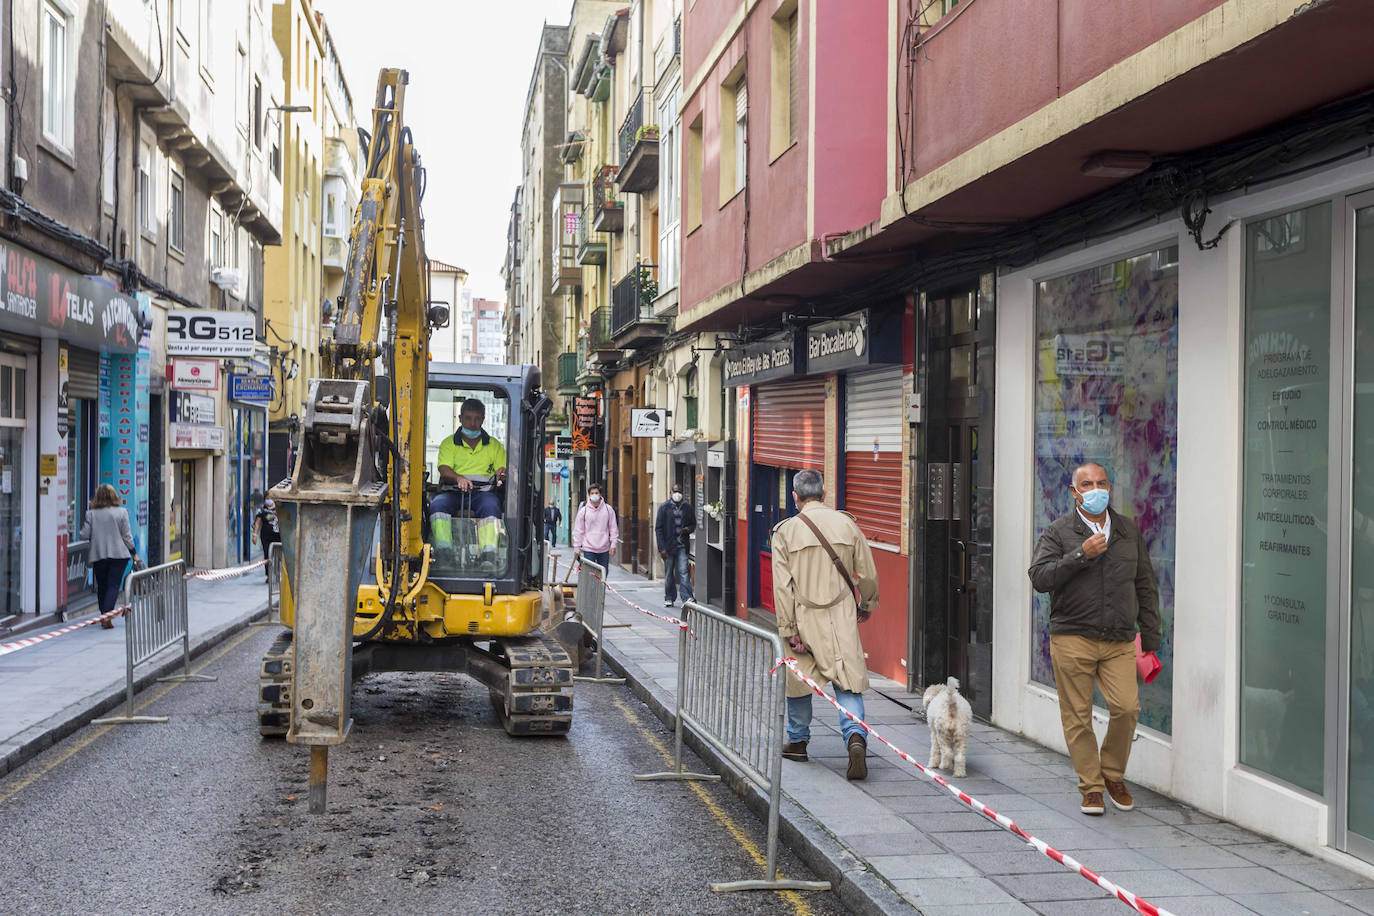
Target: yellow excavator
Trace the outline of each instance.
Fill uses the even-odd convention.
[[[408,77],[404,70],[384,69],[379,75],[365,176],[351,233],[346,275],[332,336],[320,342],[325,377],[311,380],[296,460],[289,478],[271,489],[282,523],[282,634],[263,657],[258,717],[261,734],[311,746],[311,811],[324,811],[327,749],[349,735],[351,681],[362,674],[389,671],[463,671],[487,686],[501,722],[512,735],[563,735],[571,727],[573,674],[583,629],[562,619],[560,593],[546,585],[542,533],[544,425],[552,403],[542,390],[539,367],[431,363],[430,332],[448,323],[448,307],[430,301],[422,212],[425,172],[402,114]],[[479,474],[457,475],[439,459],[478,445],[495,456]]]

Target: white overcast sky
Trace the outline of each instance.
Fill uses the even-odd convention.
[[[429,175],[424,207],[427,255],[469,270],[473,296],[501,301],[506,297],[500,273],[505,253],[509,208],[520,177],[520,143],[525,101],[543,22],[567,24],[572,0],[313,0],[325,17],[343,62],[358,121],[370,131],[377,72],[385,66],[409,70],[405,117]]]

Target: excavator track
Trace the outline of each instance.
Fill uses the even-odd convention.
[[[292,632],[288,630],[281,633],[264,654],[260,673],[258,715],[258,729],[263,738],[283,738],[287,733],[290,721],[290,711],[291,667],[293,663]]]
[[[482,653],[505,669],[504,685],[500,687],[489,684],[492,704],[507,732],[513,736],[566,735],[571,728],[573,696],[571,691],[575,669],[574,661],[555,639],[541,632],[529,636],[500,638],[492,642],[491,649]]]

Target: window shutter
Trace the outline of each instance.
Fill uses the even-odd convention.
[[[737,123],[746,117],[747,109],[747,86],[745,78],[741,77],[736,89],[735,100],[735,120]]]
[[[753,389],[754,403],[752,459],[756,463],[792,469],[824,469],[825,381],[821,378],[759,385]]]
[[[845,380],[845,508],[856,517],[861,529],[870,540],[896,546],[901,543],[901,514],[903,395],[905,380],[903,366],[895,366],[849,373]]]
[[[68,398],[96,400],[99,396],[99,354],[74,347],[68,347]]]

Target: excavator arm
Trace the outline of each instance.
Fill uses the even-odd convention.
[[[290,477],[271,491],[283,515],[286,574],[291,586],[294,628],[289,741],[311,746],[310,805],[312,812],[324,812],[328,746],[344,742],[349,732],[353,642],[385,627],[398,607],[419,593],[429,562],[422,538],[423,486],[413,458],[424,454],[424,411],[430,322],[444,323],[446,312],[428,307],[428,273],[421,206],[425,174],[403,118],[407,73],[389,68],[379,74],[365,176],[351,233],[346,275],[332,337],[320,342],[325,378],[310,380],[299,455]],[[378,529],[376,567],[386,610],[361,634],[355,633],[355,611],[359,582]]]

